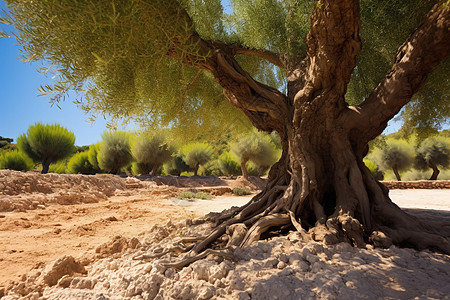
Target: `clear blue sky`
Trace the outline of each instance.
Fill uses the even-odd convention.
[[[77,146],[93,144],[101,140],[101,135],[106,128],[107,121],[100,117],[92,124],[88,122],[88,116],[71,101],[75,100],[75,95],[70,95],[66,101],[59,104],[61,110],[56,106],[51,107],[48,96],[38,96],[38,88],[42,85],[52,83],[51,79],[37,72],[36,69],[40,67],[39,63],[31,64],[20,61],[20,52],[14,37],[0,39],[0,132],[0,136],[13,138],[15,143],[18,136],[26,131],[28,127],[36,122],[49,123],[58,123],[75,133]],[[4,24],[0,24],[1,29],[11,35],[13,27]],[[395,124],[387,128],[387,132],[392,132],[398,129],[399,125]],[[6,8],[5,2],[0,0],[0,11]],[[134,129],[133,124],[126,129]]]

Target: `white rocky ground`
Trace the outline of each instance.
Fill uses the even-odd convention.
[[[42,265],[24,276],[21,281],[8,288],[1,300],[22,299],[214,299],[419,299],[450,299],[450,256],[431,252],[400,248],[393,246],[388,249],[357,249],[345,243],[329,246],[311,241],[305,241],[297,232],[291,232],[284,236],[269,238],[244,249],[236,249],[233,260],[211,255],[180,270],[167,267],[163,264],[180,258],[171,252],[161,255],[183,237],[192,236],[202,236],[209,229],[207,224],[191,225],[196,221],[188,220],[174,224],[170,221],[156,226],[136,237],[117,237],[93,251],[76,258],[65,256],[49,264]],[[409,207],[409,212],[440,225],[444,236],[450,237],[450,191],[408,191],[392,191],[392,197],[401,207]],[[227,198],[221,197],[208,201],[209,207],[203,202],[177,203],[197,210],[201,207],[206,207],[206,211],[220,211]],[[421,195],[431,204],[422,208],[412,205]],[[156,258],[146,258],[146,255],[161,256]],[[234,199],[236,205],[243,199]],[[232,199],[228,199],[227,207]]]

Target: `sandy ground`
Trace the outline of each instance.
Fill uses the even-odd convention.
[[[76,203],[71,205],[54,203],[47,205],[43,199],[50,197],[28,193],[20,199],[39,199],[34,209],[20,209],[0,212],[0,298],[3,289],[13,282],[23,281],[32,268],[44,266],[50,262],[67,255],[80,258],[85,253],[98,251],[100,245],[110,242],[115,237],[131,238],[149,230],[151,226],[165,224],[169,218],[173,223],[187,219],[193,219],[212,211],[219,212],[232,206],[239,206],[250,200],[251,196],[238,197],[228,193],[210,200],[201,200],[189,201],[177,199],[176,195],[184,188],[171,185],[160,185],[132,181],[111,195],[93,203]],[[393,201],[410,212],[436,222],[445,219],[450,221],[450,190],[393,190],[389,193]],[[249,299],[253,292],[253,300],[257,294],[253,285],[251,292],[246,286],[234,286],[234,292],[223,289],[223,295],[229,294],[230,298]],[[450,275],[449,259],[431,255],[433,260],[439,261],[439,268],[443,269],[441,276],[448,286]],[[50,299],[72,299],[74,294],[63,294],[60,298],[57,291]],[[279,254],[275,254],[276,245],[269,249],[281,262],[289,263],[289,259],[282,259]],[[445,291],[438,291],[426,298],[441,299]],[[0,198],[16,200],[15,196],[0,194]],[[94,294],[79,294],[81,298],[89,299]],[[193,287],[187,298],[196,295]],[[450,226],[448,222],[443,224],[450,233]],[[401,250],[392,250],[396,255],[405,251]],[[220,282],[215,288],[217,294],[220,290]],[[339,249],[333,249],[334,253],[340,254]],[[275,268],[284,269],[276,263]],[[319,257],[319,250],[313,253]],[[239,276],[246,276],[244,270]],[[335,295],[331,292],[323,295]],[[332,261],[333,253],[328,260]],[[348,282],[343,287],[349,287]],[[321,295],[316,291],[315,296]],[[302,252],[307,245],[303,245]],[[397,298],[393,292],[393,299]],[[87,193],[93,192],[87,189]]]

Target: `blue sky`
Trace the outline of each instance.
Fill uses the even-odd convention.
[[[101,140],[101,134],[105,131],[106,127],[107,121],[100,117],[93,123],[88,122],[88,116],[72,102],[76,99],[72,93],[65,102],[59,103],[60,109],[56,106],[51,107],[49,96],[38,96],[38,88],[42,85],[51,84],[53,80],[35,71],[42,66],[38,63],[30,64],[19,60],[20,56],[20,52],[14,37],[7,38],[0,38],[0,105],[1,109],[0,120],[0,136],[13,138],[15,142],[18,136],[26,131],[28,127],[36,122],[49,123],[58,123],[75,133],[77,146],[93,144]],[[399,125],[391,121],[392,125],[387,128],[387,132],[392,132],[398,129]],[[12,26],[0,24],[1,28],[11,35]],[[0,0],[0,11],[6,8],[5,2]],[[130,125],[127,129],[138,129]]]

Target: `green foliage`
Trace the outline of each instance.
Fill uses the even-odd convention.
[[[13,139],[9,138],[7,138],[0,136],[0,153],[3,152],[7,152],[17,150],[17,146],[10,143],[14,142],[13,141]]]
[[[10,146],[13,141],[14,140],[9,138],[5,138],[1,136],[0,137],[0,150],[9,150],[10,148]]]
[[[190,191],[183,191],[185,192],[181,192],[178,196],[179,199],[197,199],[208,200],[212,199],[212,195],[210,193],[204,192],[199,192],[195,193]]]
[[[402,174],[402,180],[409,181],[424,180],[428,180],[430,176],[431,175],[426,172],[424,172],[416,169],[412,169]]]
[[[49,166],[49,170],[48,173],[65,174],[69,173],[68,172],[67,167],[68,161],[66,158],[55,163],[53,163]]]
[[[205,164],[200,166],[198,171],[198,175],[205,176],[214,175],[219,176],[223,175],[222,171],[221,171],[217,160],[211,160]]]
[[[67,164],[67,172],[71,174],[78,174],[93,175],[99,172],[99,169],[94,167],[90,162],[89,159],[89,151],[83,151],[85,152],[81,152],[77,153],[71,157]]]
[[[101,143],[97,143],[89,146],[88,154],[88,158],[89,162],[94,168],[99,170],[100,172],[101,170],[98,163],[98,153],[100,149]]]
[[[152,175],[156,175],[156,173],[160,167],[162,165],[171,159],[173,151],[169,145],[165,140],[165,137],[161,134],[150,135],[149,133],[145,133],[140,135],[135,138],[131,145],[131,151],[134,158],[136,162],[136,171],[139,171],[139,174],[148,174],[152,171]]]
[[[196,142],[185,145],[181,150],[181,151],[184,162],[194,170],[194,175],[197,175],[199,166],[205,164],[211,160],[213,152],[212,148],[209,144],[200,142]]]
[[[113,174],[118,174],[121,168],[127,165],[131,162],[132,158],[130,147],[130,136],[127,132],[119,131],[108,131],[102,134],[102,142],[99,149],[97,157],[99,167],[103,170]]]
[[[250,190],[249,190],[246,188],[234,188],[232,191],[234,195],[240,196],[249,195],[251,194]]]
[[[217,133],[217,128],[245,126],[249,124],[244,115],[229,104],[221,94],[221,89],[210,74],[184,65],[166,56],[168,52],[180,58],[190,55],[199,61],[206,60],[205,55],[199,54],[199,45],[190,41],[195,26],[205,35],[211,31],[218,32],[217,37],[226,34],[221,24],[222,6],[220,1],[183,1],[171,0],[135,1],[30,1],[25,2],[10,0],[8,6],[10,12],[9,18],[18,30],[18,40],[24,50],[25,60],[34,61],[44,59],[51,68],[41,70],[56,74],[54,84],[41,87],[41,94],[52,94],[52,101],[61,101],[69,90],[75,90],[85,97],[76,103],[93,117],[106,113],[115,119],[132,117],[147,125],[172,127],[194,135],[203,131]],[[195,24],[191,26],[191,18],[185,13],[184,7],[193,15]],[[174,41],[181,46],[173,48]],[[219,109],[223,114],[215,114]]]
[[[90,146],[89,145],[86,145],[82,146],[75,146],[76,149],[76,153],[84,152],[89,150]]]
[[[364,162],[366,166],[370,171],[376,180],[383,180],[384,177],[382,172],[381,172],[376,164],[372,161],[366,158],[365,157]]]
[[[33,162],[32,161],[27,155],[22,152],[14,151],[11,151],[7,152],[3,152],[0,156],[0,169],[7,169],[19,171],[26,171],[30,170],[33,166]]]
[[[450,165],[450,139],[442,137],[431,137],[422,142],[422,143],[417,150],[417,152],[415,163],[416,168],[420,170],[425,170],[429,168],[433,169],[433,173],[430,179],[432,180],[436,180],[440,172],[439,168],[448,168]]]
[[[416,167],[420,170],[425,170],[434,166],[439,166],[443,168],[448,168],[450,165],[450,143],[449,139],[444,138],[440,137],[432,137],[425,140],[420,146],[417,151],[416,162]]]
[[[414,151],[411,145],[405,140],[398,140],[392,139],[387,141],[387,147],[378,150],[374,154],[375,159],[382,170],[392,169],[396,173],[397,179],[400,179],[398,173],[399,171],[403,171],[408,169],[412,165],[414,157]]]
[[[181,155],[176,155],[168,162],[163,166],[163,172],[168,175],[174,175],[179,176],[184,172],[188,171],[189,170],[189,166],[185,163]]]
[[[246,163],[249,161],[253,162],[258,170],[258,175],[260,175],[279,159],[280,153],[272,142],[268,134],[256,131],[252,131],[252,132],[248,134],[242,135],[238,137],[237,141],[231,144],[231,152],[239,159],[241,163]],[[244,175],[245,170],[242,170]]]
[[[205,200],[210,200],[214,197],[209,193],[205,192],[199,192],[195,194],[195,198]]]
[[[194,193],[190,191],[184,191],[182,192],[178,195],[179,200],[180,199],[191,199],[195,198],[195,193]]]
[[[42,162],[43,173],[46,173],[50,164],[57,161],[65,158],[71,155],[75,150],[74,144],[75,140],[75,136],[73,132],[69,131],[58,124],[43,124],[38,122],[28,128],[27,133],[20,136],[17,142],[19,150],[27,154],[30,158],[36,162]]]
[[[229,152],[224,152],[219,156],[218,160],[218,164],[221,171],[224,175],[229,176],[233,176],[242,175],[241,171],[240,166],[236,159],[234,155],[233,155]]]

